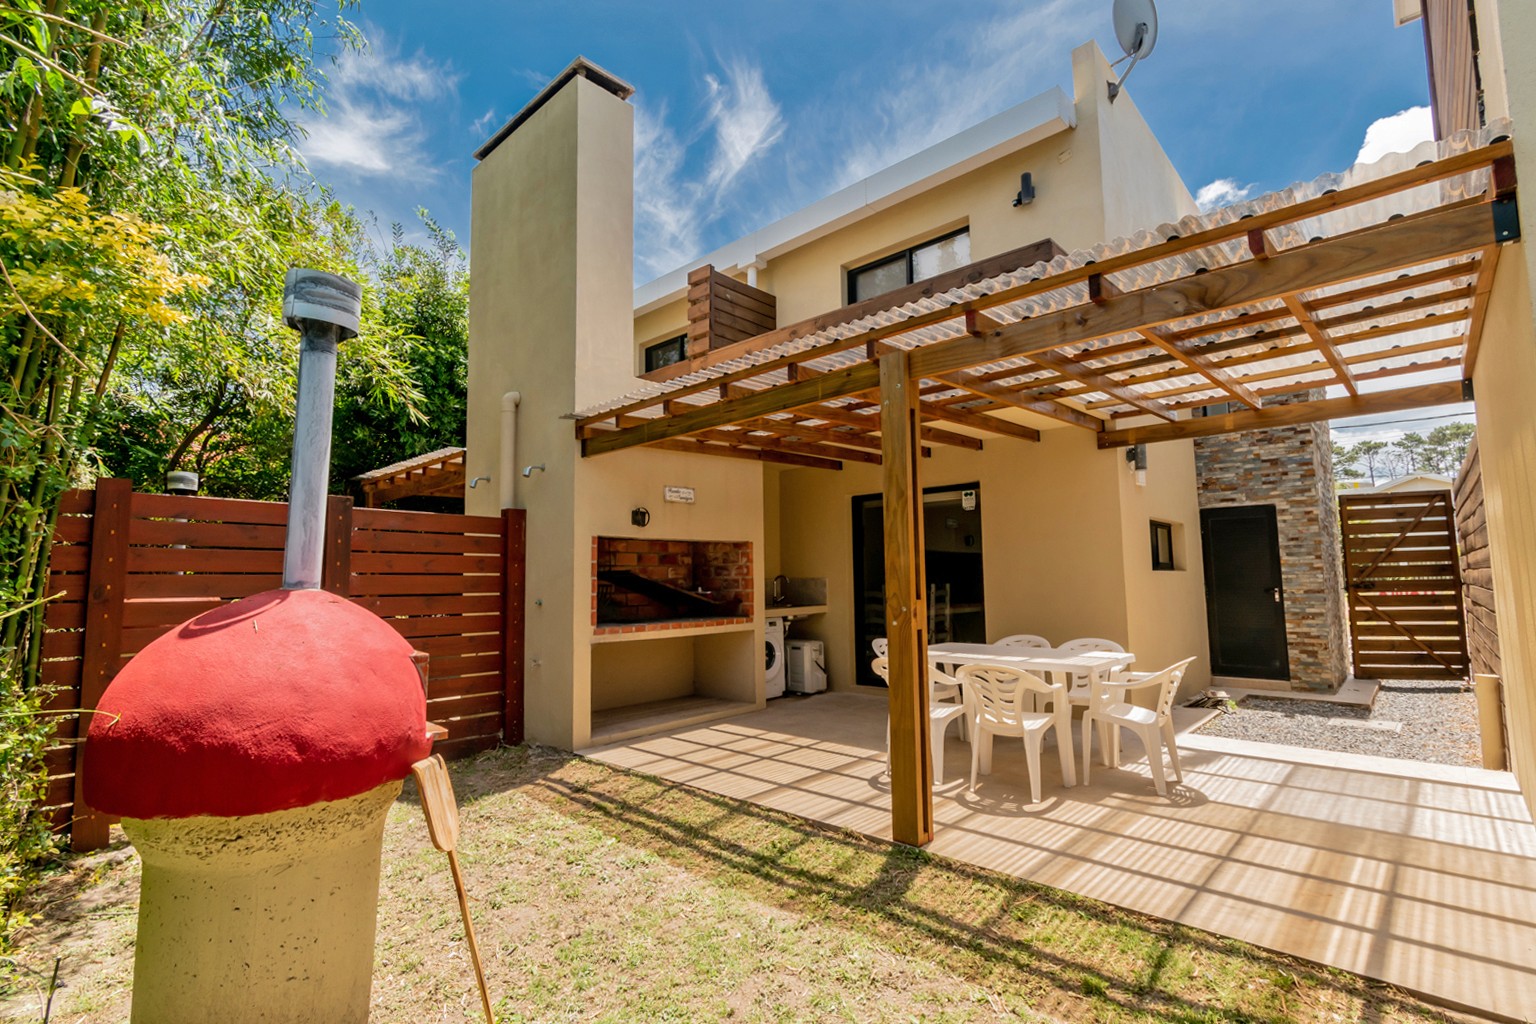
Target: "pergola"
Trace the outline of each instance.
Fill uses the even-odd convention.
[[[466,481],[465,464],[465,449],[461,447],[447,447],[355,476],[351,479],[359,486],[363,507],[377,507],[384,503],[408,497],[427,496],[462,497]]]
[[[586,457],[639,446],[836,470],[849,460],[882,464],[885,518],[893,831],[899,841],[923,846],[932,836],[931,769],[926,736],[926,650],[919,466],[930,444],[981,448],[984,434],[1038,442],[1037,416],[1094,432],[1102,449],[1446,404],[1467,399],[1500,245],[1517,239],[1515,172],[1507,124],[1444,140],[1435,159],[1410,167],[1407,157],[1391,158],[1088,250],[1051,258],[1015,269],[987,260],[876,301],[756,335],[695,362],[687,373],[579,415],[576,428]]]

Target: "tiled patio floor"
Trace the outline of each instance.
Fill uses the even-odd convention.
[[[1185,784],[1158,798],[1134,738],[1125,739],[1126,760],[1120,771],[1094,766],[1091,786],[1062,789],[1054,746],[1045,749],[1043,802],[1030,806],[1022,746],[997,740],[994,775],[982,777],[974,796],[966,793],[970,748],[950,731],[944,783],[935,796],[936,837],[929,851],[1372,977],[1454,1006],[1516,1020],[1536,1019],[1536,830],[1509,774],[1192,736],[1180,737]],[[889,780],[883,775],[884,695],[825,694],[775,701],[768,710],[584,752],[596,759],[878,837],[889,838]]]

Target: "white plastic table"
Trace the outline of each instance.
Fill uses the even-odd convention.
[[[959,665],[978,664],[1014,667],[1038,676],[1053,673],[1066,674],[1065,685],[1070,689],[1072,676],[1088,674],[1090,694],[1099,694],[1110,673],[1127,669],[1136,659],[1130,652],[1072,652],[1049,648],[1026,648],[1003,645],[959,643],[929,645],[927,651],[930,662],[942,665]],[[1058,737],[1057,742],[1071,745],[1073,741],[1069,728],[1065,737]]]

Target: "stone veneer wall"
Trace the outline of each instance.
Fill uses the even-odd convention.
[[[1319,423],[1200,438],[1195,441],[1200,506],[1204,508],[1272,504],[1276,506],[1292,690],[1335,690],[1347,676],[1348,652],[1338,518],[1328,424]]]

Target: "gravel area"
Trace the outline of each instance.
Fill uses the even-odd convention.
[[[1358,754],[1475,767],[1481,764],[1475,694],[1454,681],[1383,681],[1373,709],[1305,699],[1246,697],[1234,713],[1220,715],[1200,730],[1201,734]]]

